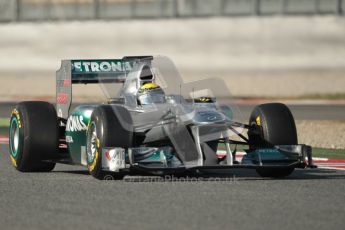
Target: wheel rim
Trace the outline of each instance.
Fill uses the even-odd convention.
[[[11,120],[10,129],[10,147],[12,156],[15,157],[17,156],[19,145],[19,131],[18,122],[16,118],[14,118]]]
[[[97,141],[98,139],[96,127],[93,121],[91,124],[89,133],[88,138],[88,144],[87,159],[88,163],[92,163],[95,157],[97,150],[98,146],[97,145]]]

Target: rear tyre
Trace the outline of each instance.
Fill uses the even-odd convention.
[[[11,162],[16,169],[22,172],[47,172],[53,170],[56,163],[44,161],[54,158],[53,157],[58,151],[58,139],[59,131],[56,110],[52,104],[45,102],[37,102],[33,101],[31,102],[24,102],[20,103],[13,109],[10,120],[9,139],[9,149]]]
[[[87,163],[90,174],[94,177],[101,180],[110,180],[114,179],[116,180],[123,179],[124,175],[123,173],[115,172],[110,172],[102,170],[102,149],[105,147],[116,147],[127,148],[133,146],[133,129],[131,117],[127,109],[121,106],[102,105],[96,108],[92,113],[88,127],[87,134]]]
[[[279,103],[270,103],[266,104],[262,104],[255,107],[250,117],[249,124],[252,125],[257,125],[261,127],[261,131],[260,135],[254,135],[248,132],[250,147],[254,149],[258,147],[271,147],[275,145],[297,145],[297,133],[294,119],[292,113],[286,105]],[[284,169],[258,169],[256,170],[259,175],[263,177],[272,177],[276,178],[285,177],[291,174],[294,170],[294,168],[286,168]]]

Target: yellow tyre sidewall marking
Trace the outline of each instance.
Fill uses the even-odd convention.
[[[16,108],[12,110],[11,116],[15,116],[17,120],[18,128],[19,129],[21,129],[22,125],[22,124],[19,111]],[[14,167],[17,167],[17,163],[15,158],[11,155],[13,154],[10,154],[10,158],[11,162]]]
[[[21,128],[22,127],[19,111],[17,109],[13,109],[12,111],[12,115],[16,116],[18,124],[18,127]]]
[[[17,167],[16,159],[11,155],[10,154],[10,159],[13,166],[16,167]]]
[[[94,170],[96,166],[99,155],[98,150],[99,150],[100,142],[98,138],[97,139],[96,141],[97,145],[97,151],[95,152],[95,156],[92,163],[88,166],[88,168],[90,172],[94,171]]]
[[[261,126],[261,120],[260,116],[257,116],[255,120],[257,125]]]

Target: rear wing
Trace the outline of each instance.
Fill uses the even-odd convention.
[[[72,101],[72,84],[93,84],[101,82],[106,83],[104,82],[124,83],[128,74],[133,68],[136,63],[142,62],[146,62],[150,65],[153,58],[152,56],[128,56],[121,59],[108,59],[86,60],[62,60],[60,69],[56,71],[56,106],[58,117],[67,119]]]

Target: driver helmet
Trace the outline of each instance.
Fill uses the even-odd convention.
[[[139,104],[141,105],[158,104],[165,103],[165,94],[161,87],[158,84],[154,83],[144,83],[139,89],[137,95],[137,99]]]

